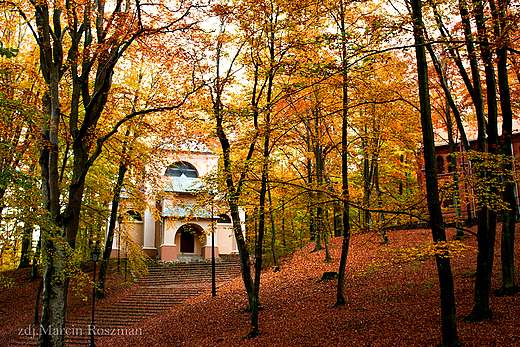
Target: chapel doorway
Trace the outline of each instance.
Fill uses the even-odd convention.
[[[180,249],[181,253],[194,253],[194,237],[195,235],[188,230],[182,230],[181,235],[181,245]]]

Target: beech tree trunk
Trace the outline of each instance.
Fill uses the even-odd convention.
[[[454,143],[452,126],[453,126],[450,113],[450,109],[448,105],[446,105],[446,121],[448,137],[449,149],[450,154],[448,159],[449,171],[452,175],[453,193],[453,209],[455,210],[456,220],[456,237],[461,238],[465,235],[462,227],[461,215],[462,216],[460,204],[459,193],[460,192],[459,187],[460,186],[458,172],[456,150],[455,141]]]
[[[96,298],[105,298],[105,284],[112,247],[116,224],[118,220],[118,209],[125,175],[128,169],[126,161],[123,157],[118,170],[118,175],[116,184],[114,188],[109,224],[102,258],[99,270],[96,292]],[[126,141],[124,141],[122,154],[124,158],[126,150]],[[130,130],[128,127],[125,135],[125,140],[130,134]],[[119,217],[119,223],[121,223],[121,219]]]
[[[22,245],[21,249],[20,262],[18,268],[25,268],[30,266],[30,254],[29,254],[32,242],[32,236],[33,230],[32,225],[27,225],[23,227],[22,241]]]
[[[316,210],[316,223],[315,221],[316,229],[315,227],[316,235],[316,242],[315,247],[313,251],[318,251],[322,249],[321,241],[326,238],[325,234],[324,225],[324,211],[322,203],[323,197],[323,150],[322,146],[320,142],[321,140],[319,134],[319,123],[317,114],[316,116],[316,141],[314,151],[315,158],[316,164],[315,163],[316,186],[316,201],[317,205]],[[327,248],[327,245],[324,246]]]
[[[342,214],[343,226],[343,235],[340,262],[338,272],[338,278],[335,307],[345,305],[346,303],[344,291],[345,291],[345,274],[349,248],[350,234],[350,222],[349,215],[350,211],[349,207],[350,200],[348,184],[348,143],[347,139],[348,129],[348,84],[347,61],[347,44],[345,6],[343,0],[340,0],[339,7],[339,20],[341,39],[341,54],[342,62],[341,66],[342,88],[342,108],[341,112],[342,116],[341,154],[342,180],[342,193],[341,197],[343,210]]]
[[[491,280],[494,255],[494,251],[497,217],[497,212],[489,207],[485,204],[481,204],[478,216],[478,231],[477,235],[478,249],[473,308],[467,319],[470,321],[482,321],[491,317],[493,313],[490,308]],[[492,54],[488,45],[487,46],[488,39],[485,21],[484,6],[482,0],[473,0],[473,13],[475,18],[477,30],[477,36],[480,42],[480,48],[485,74],[485,78],[487,90],[487,122],[483,122],[479,123],[479,129],[485,127],[487,135],[487,151],[491,154],[496,154],[498,143],[497,114],[497,100],[495,76]],[[496,173],[486,170],[480,174],[482,178],[488,178]],[[479,138],[479,147],[485,147],[485,135]],[[496,188],[491,188],[492,194],[498,195]]]
[[[230,150],[231,149],[229,141],[223,127],[223,117],[220,111],[220,96],[216,100],[219,106],[215,106],[215,113],[217,126],[216,127],[217,136],[221,145],[223,153],[223,170],[228,196],[228,203],[233,225],[233,232],[237,243],[240,259],[242,277],[248,298],[248,305],[247,310],[251,310],[253,306],[253,284],[251,272],[251,267],[250,256],[246,246],[245,239],[243,234],[239,212],[238,202],[241,192],[241,187],[246,175],[245,170],[241,175],[237,184],[234,183],[231,165]],[[247,158],[250,159],[254,151],[255,143],[254,139],[250,146]]]
[[[228,138],[223,126],[224,116],[222,112],[222,95],[225,84],[222,80],[220,74],[220,61],[222,42],[218,41],[216,49],[216,76],[214,88],[214,94],[213,111],[216,122],[216,134],[221,146],[222,150],[223,174],[227,191],[227,201],[232,219],[233,231],[239,252],[242,278],[245,287],[248,300],[247,311],[251,310],[253,306],[253,282],[251,272],[251,268],[250,255],[246,245],[239,212],[239,199],[241,195],[242,187],[247,174],[247,165],[241,173],[236,184],[233,178],[232,163],[230,154],[231,150],[231,146]],[[255,150],[256,137],[251,141],[246,158],[246,163],[250,160]],[[258,111],[253,111],[253,123],[257,125]]]
[[[380,233],[382,237],[382,243],[386,244],[387,242],[388,244],[388,237],[385,230],[384,225],[383,227],[384,221],[384,214],[381,212],[382,208],[382,195],[379,184],[379,163],[376,159],[375,163],[374,172],[374,180],[378,205],[378,207],[380,211],[378,214],[378,226]]]
[[[419,86],[421,121],[423,136],[424,156],[426,179],[427,202],[430,219],[430,225],[432,229],[432,234],[434,242],[446,242],[446,237],[443,225],[443,220],[439,197],[436,164],[436,157],[433,128],[431,116],[428,69],[424,45],[422,14],[422,5],[421,0],[411,0],[413,22]],[[452,276],[450,259],[436,254],[436,262],[438,271],[441,297],[441,317],[442,341],[445,346],[455,346],[459,344],[456,322],[456,313],[453,278]]]
[[[38,326],[39,321],[39,317],[40,299],[43,288],[43,276],[40,280],[36,294],[35,305],[34,304],[33,324],[34,326]]]
[[[363,165],[363,205],[364,209],[363,216],[363,229],[366,231],[370,231],[372,228],[372,223],[370,207],[371,196],[372,186],[372,167],[371,162],[369,158],[367,138],[368,136],[367,131],[367,127],[365,124],[364,131],[364,135],[362,139]]]
[[[271,238],[271,246],[274,265],[274,270],[275,272],[279,270],[279,266],[277,254],[276,249],[276,231],[274,219],[273,208],[272,202],[271,189],[269,183],[268,184],[268,193],[269,201],[270,215],[269,213],[270,218],[272,235]],[[282,218],[282,234],[283,232],[283,216]]]
[[[502,232],[501,253],[502,281],[500,293],[504,295],[510,295],[514,294],[516,285],[515,278],[514,249],[514,244],[517,209],[517,203],[515,195],[516,186],[513,175],[513,153],[512,146],[513,116],[507,66],[507,48],[509,44],[508,23],[506,12],[507,10],[507,1],[499,0],[497,11],[493,11],[493,16],[496,21],[497,30],[501,33],[502,42],[498,42],[497,53],[497,73],[503,124],[502,131],[501,153],[507,158],[503,171],[504,181],[504,186],[503,197],[506,204],[507,208],[502,210],[503,219]]]
[[[259,199],[259,220],[258,233],[255,248],[255,275],[253,293],[251,315],[251,323],[250,330],[247,336],[251,338],[258,336],[260,332],[258,324],[260,302],[259,301],[259,294],[263,256],[263,242],[265,231],[265,225],[266,215],[265,211],[266,199],[268,170],[269,144],[269,131],[266,131],[266,135],[264,137],[264,144],[263,159],[261,181],[261,187]],[[267,120],[266,121],[269,125],[269,116],[266,116]]]

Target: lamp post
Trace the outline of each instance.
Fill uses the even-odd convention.
[[[211,202],[211,227],[212,231],[211,235],[212,245],[211,249],[212,253],[212,296],[215,297],[216,295],[216,285],[215,256],[215,235],[214,216],[214,212],[213,208],[214,204],[214,196],[212,193],[211,197],[212,201]]]
[[[124,261],[125,259],[124,277],[125,283],[127,279],[127,270],[128,256],[127,247],[127,243],[125,240],[125,256]]]
[[[97,242],[96,243],[91,253],[91,258],[94,263],[93,280],[94,283],[92,301],[92,318],[90,327],[90,331],[91,335],[89,347],[95,347],[94,338],[94,334],[95,324],[94,319],[95,305],[96,283],[95,279],[96,273],[96,266],[98,259],[99,261],[100,250],[98,249]]]
[[[122,217],[120,214],[117,219],[118,221],[118,249],[117,268],[117,273],[120,273],[120,253],[121,235],[121,229]]]
[[[254,211],[255,231],[255,244],[257,243],[258,233],[258,224],[257,226],[258,218],[258,207],[256,206],[254,207]]]

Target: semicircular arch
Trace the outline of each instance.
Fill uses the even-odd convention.
[[[167,167],[165,172],[165,176],[170,177],[180,177],[184,175],[189,178],[198,178],[199,176],[198,172],[194,165],[186,161],[179,161],[172,164]]]

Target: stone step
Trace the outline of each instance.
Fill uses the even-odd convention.
[[[136,316],[127,316],[123,317],[119,316],[114,316],[110,317],[105,317],[101,318],[99,317],[95,318],[95,326],[101,328],[110,328],[114,326],[118,326],[122,325],[129,326],[133,325],[133,323],[137,323],[148,317]],[[90,318],[78,318],[74,320],[76,327],[85,327],[86,330],[90,326],[91,320]]]
[[[212,274],[210,270],[206,273],[201,273],[179,274],[174,273],[168,274],[154,275],[152,276],[148,275],[140,278],[136,281],[150,280],[159,281],[165,279],[187,279],[199,277],[205,278],[207,277],[211,278]],[[228,272],[222,273],[216,272],[215,277],[229,277],[234,276],[241,273],[239,270],[234,272]]]
[[[176,281],[180,283],[191,280],[208,279],[212,279],[212,273],[208,273],[206,274],[195,274],[179,276],[169,275],[149,277],[144,277],[139,279],[138,282],[152,281],[153,282],[161,282],[165,280],[172,281]],[[235,277],[241,273],[239,272],[235,273],[225,274],[216,274],[216,279],[223,278]]]
[[[181,302],[187,299],[187,297],[185,298],[166,299],[162,300],[156,300],[140,301],[142,302],[136,301],[126,301],[120,302],[122,303],[116,306],[117,307],[139,307],[146,306],[148,307],[160,304],[175,303]]]
[[[150,271],[143,277],[152,276],[158,276],[176,274],[180,276],[184,275],[188,275],[200,273],[206,274],[207,273],[211,273],[212,271],[211,267],[207,267],[196,269],[191,269],[188,267],[184,268],[170,269],[166,269],[155,271]],[[224,268],[216,267],[215,272],[218,273],[227,273],[231,272],[240,271],[240,267],[232,267]]]
[[[102,329],[111,328],[126,329],[131,327],[132,325],[133,327],[133,322],[126,322],[120,321],[115,324],[112,322],[109,323],[105,321],[105,322],[96,321],[95,323],[95,327],[98,328],[104,328]],[[87,330],[88,332],[90,325],[91,321],[85,322],[87,321],[74,320],[71,324],[67,325],[68,327],[73,328],[78,328],[83,330],[83,331]]]
[[[166,273],[147,275],[138,279],[138,281],[146,280],[147,279],[151,280],[172,279],[183,279],[197,277],[205,277],[212,276],[212,271],[200,272],[192,272],[183,274],[171,271],[171,273]],[[219,271],[215,273],[216,277],[227,277],[235,275],[241,273],[238,269],[237,271]]]
[[[146,300],[167,299],[183,297],[188,296],[198,295],[202,293],[202,291],[187,291],[186,293],[174,292],[166,293],[158,295],[154,294],[148,294],[134,295],[130,297],[122,299],[122,300],[118,302],[122,302],[124,300],[133,300],[137,299],[142,300]]]
[[[191,273],[200,272],[204,272],[211,271],[211,265],[201,265],[199,266],[195,265],[192,266],[165,267],[165,268],[155,270],[151,269],[148,270],[148,274],[143,276],[146,276],[151,274],[174,273],[180,273],[184,271],[187,271]],[[223,271],[239,269],[241,266],[216,266],[215,271]]]
[[[140,278],[137,282],[141,282],[140,283],[148,281],[149,282],[161,282],[165,280],[170,281],[176,281],[180,283],[191,280],[209,279],[213,278],[211,272],[206,274],[195,274],[187,276],[171,276],[167,275],[160,277],[159,276],[151,277]],[[216,274],[215,279],[235,277],[241,273],[237,272],[236,274]]]
[[[204,278],[208,277],[211,278],[212,274],[210,270],[209,272],[205,273],[195,273],[185,274],[179,275],[174,273],[170,274],[164,274],[160,275],[150,276],[141,277],[138,281],[149,280],[159,281],[165,279],[187,279],[200,277]],[[214,275],[218,278],[219,277],[228,277],[240,274],[240,270],[235,272],[217,273]]]
[[[116,310],[112,313],[107,313],[103,314],[101,313],[94,318],[101,323],[105,323],[108,319],[121,318],[121,320],[124,316],[124,320],[120,321],[125,322],[131,318],[133,319],[156,315],[158,313],[162,311],[166,310],[166,307],[161,309],[146,309],[148,310],[140,309],[142,310],[136,309],[129,309],[124,311],[120,310]],[[83,322],[88,320],[86,318]],[[79,320],[74,322],[80,322]]]

